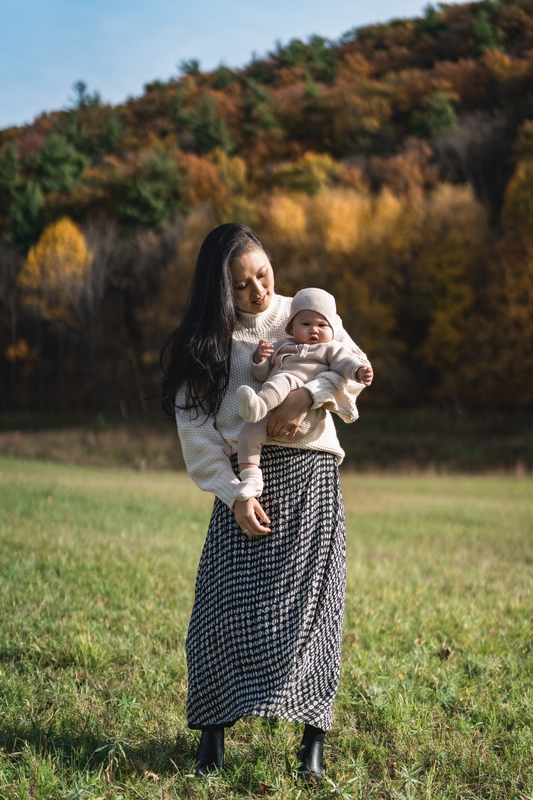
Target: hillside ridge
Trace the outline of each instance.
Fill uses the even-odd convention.
[[[0,408],[141,408],[157,393],[159,344],[181,318],[198,247],[206,233],[218,223],[235,220],[252,226],[274,254],[279,291],[290,293],[306,285],[319,285],[335,293],[347,328],[373,359],[377,376],[371,395],[379,405],[445,404],[454,407],[518,408],[532,403],[533,268],[533,0],[428,5],[423,16],[356,28],[333,42],[318,35],[277,45],[271,53],[235,70],[222,66],[204,73],[195,59],[182,63],[179,77],[148,83],[142,95],[112,107],[78,81],[73,107],[42,115],[27,126],[0,130],[0,379]]]

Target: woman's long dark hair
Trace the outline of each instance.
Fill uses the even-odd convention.
[[[230,265],[233,260],[256,248],[267,251],[249,227],[236,223],[226,223],[209,232],[200,249],[185,314],[180,326],[166,338],[161,351],[161,364],[164,374],[162,385],[162,408],[169,418],[175,417],[176,392],[185,384],[185,402],[178,408],[211,414],[219,410],[228,385],[233,331],[236,323],[236,316]],[[166,367],[162,363],[168,350],[168,363]]]

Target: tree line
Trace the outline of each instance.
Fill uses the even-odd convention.
[[[377,376],[371,402],[386,406],[448,404],[458,408],[518,408],[532,404],[533,286],[533,0],[428,6],[423,17],[354,29],[335,42],[316,36],[287,43],[236,71],[223,66],[206,73],[197,61],[182,62],[178,77],[148,84],[142,96],[112,108],[80,81],[70,108],[39,116],[30,126],[0,130],[0,409],[121,409],[124,415],[149,408],[159,384],[158,350],[164,336],[180,322],[198,247],[210,228],[229,220],[250,224],[269,247],[274,260],[278,291],[289,293],[310,284],[333,291],[346,326],[372,359]]]

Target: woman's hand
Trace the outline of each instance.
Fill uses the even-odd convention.
[[[268,424],[267,432],[268,438],[274,438],[284,435],[288,442],[294,438],[300,425],[305,418],[313,403],[312,396],[304,386],[298,389],[291,391],[282,403],[273,411]]]
[[[249,498],[248,500],[242,501],[234,501],[233,510],[237,523],[243,532],[250,537],[265,535],[271,532],[269,527],[264,527],[270,525],[270,521],[256,498]]]

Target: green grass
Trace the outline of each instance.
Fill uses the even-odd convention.
[[[320,797],[518,800],[520,794],[533,795],[533,486],[530,480],[483,477],[397,477],[343,476],[348,528],[349,564],[342,679],[335,707],[335,727],[326,740],[327,781],[320,789],[301,787],[293,777],[300,729],[282,721],[247,720],[239,722],[227,735],[227,764],[222,776],[201,780],[194,778],[192,760],[198,735],[185,727],[186,674],[184,644],[194,587],[194,578],[211,506],[210,496],[199,493],[184,474],[102,470],[1,458],[0,474],[0,798],[110,798],[296,798]]]

